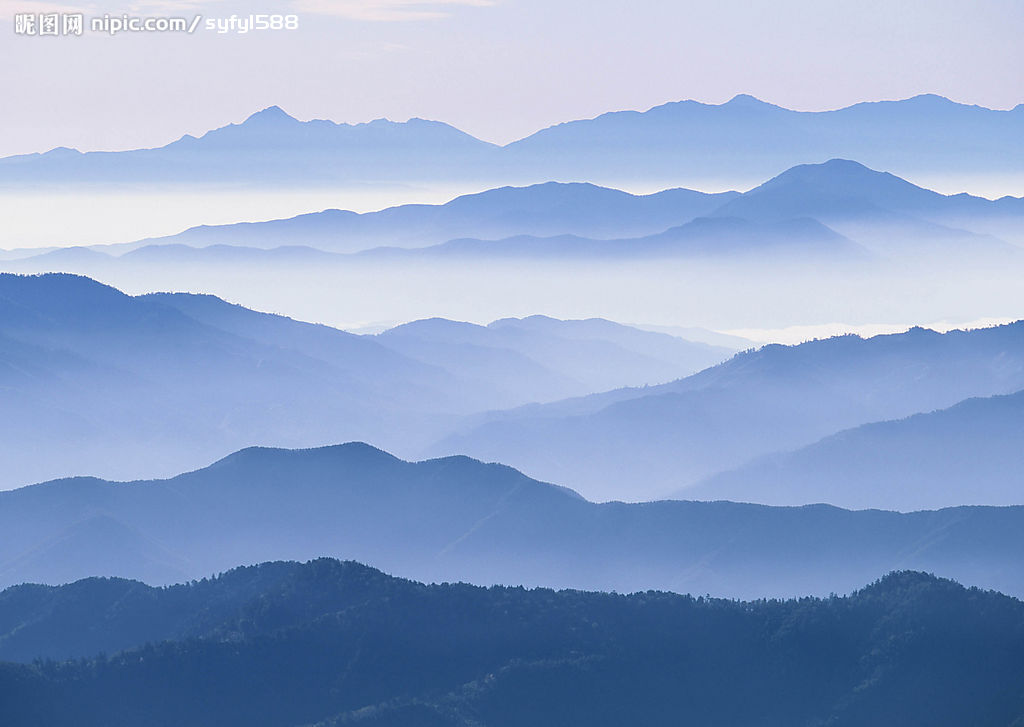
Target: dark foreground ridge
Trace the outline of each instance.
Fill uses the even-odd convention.
[[[130,580],[90,579],[61,587],[19,586],[0,593],[0,659],[85,657],[73,662],[0,663],[0,722],[6,727],[160,725],[275,727],[345,725],[497,726],[502,725],[848,725],[1017,725],[1024,712],[1024,603],[916,572],[896,572],[846,598],[742,602],[650,592],[629,595],[444,584],[430,586],[394,578],[356,563],[322,559],[303,564],[280,562],[236,569],[214,579],[166,588],[152,588]]]

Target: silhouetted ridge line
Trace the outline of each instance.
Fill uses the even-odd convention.
[[[651,588],[746,597],[846,592],[892,569],[914,568],[1018,594],[1024,573],[1024,507],[953,508],[904,514],[874,510],[850,511],[824,505],[777,508],[728,502],[591,503],[570,490],[534,480],[505,465],[487,464],[461,455],[409,463],[363,443],[306,450],[246,449],[208,467],[166,480],[136,481],[129,486],[92,479],[61,480],[0,493],[0,585],[28,581],[62,583],[92,574],[133,577],[159,584],[187,580],[249,562],[280,558],[301,560],[324,555],[350,558],[421,580],[517,583],[626,592]]]
[[[862,724],[1013,724],[1024,712],[1019,685],[1024,675],[1024,603],[913,571],[893,573],[845,598],[736,602],[647,591],[630,595],[420,583],[393,578],[355,563],[320,559],[303,564],[274,561],[185,585],[156,590],[131,581],[92,579],[57,588],[23,586],[0,592],[0,655],[30,662],[34,656],[85,657],[77,661],[0,664],[0,720],[11,727],[45,724],[53,727],[151,723],[155,713],[167,723],[203,727],[240,722],[257,727],[289,725],[428,725],[442,727],[554,725],[571,721],[604,727],[635,720],[651,726],[714,720],[723,725]]]

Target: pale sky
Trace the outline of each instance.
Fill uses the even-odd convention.
[[[298,118],[358,122],[380,117],[401,121],[413,116],[443,120],[488,141],[504,143],[554,123],[620,109],[640,109],[685,97],[718,104],[741,92],[798,110],[822,110],[867,100],[896,99],[931,91],[961,102],[1006,109],[1024,101],[1024,3],[1019,0],[814,0],[682,2],[667,0],[285,0],[241,3],[235,0],[107,0],[82,4],[73,0],[0,0],[0,130],[0,155],[39,151],[62,145],[85,149],[119,149],[162,145],[186,133],[199,134],[276,103]],[[194,34],[125,33],[112,37],[87,31],[83,37],[27,37],[14,34],[15,12],[82,11],[88,18],[106,13],[214,18],[261,12],[297,13],[300,29],[221,35],[201,28]]]

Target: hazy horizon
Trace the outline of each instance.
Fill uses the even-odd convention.
[[[260,12],[297,13],[300,22],[297,31],[241,34],[123,33],[113,38],[96,32],[50,43],[12,33],[12,14],[52,7],[94,16],[123,9],[80,0],[4,0],[0,5],[0,31],[10,34],[4,52],[20,62],[0,64],[0,82],[6,90],[0,157],[63,146],[103,149],[151,147],[235,121],[260,108],[279,104],[297,117],[359,122],[375,118],[438,118],[484,140],[504,143],[556,123],[619,109],[643,109],[686,97],[719,104],[742,92],[797,110],[825,110],[863,102],[935,93],[967,103],[1005,110],[1022,102],[1020,80],[1006,69],[1024,67],[1024,7],[998,0],[891,4],[877,0],[850,6],[795,0],[753,5],[737,0],[701,5],[641,1],[628,7],[608,2],[520,0],[293,0],[255,5],[234,0],[148,0],[132,4],[131,11],[140,15],[225,17]]]
[[[242,123],[254,114],[274,108],[281,109],[284,113],[300,122],[325,121],[340,125],[359,126],[381,120],[401,124],[418,119],[446,124],[479,140],[500,147],[507,146],[542,131],[580,120],[591,120],[606,114],[631,113],[644,113],[669,104],[684,102],[693,102],[707,106],[721,106],[738,97],[750,96],[766,104],[802,113],[818,113],[836,111],[859,105],[903,101],[922,96],[939,96],[957,105],[975,107],[993,111],[1011,111],[1024,104],[1024,92],[1021,101],[1000,107],[974,103],[923,90],[916,93],[899,97],[867,97],[839,105],[816,108],[787,106],[770,98],[761,98],[742,90],[719,100],[684,97],[672,98],[647,106],[630,107],[612,104],[603,110],[588,114],[569,115],[527,130],[520,135],[498,140],[472,133],[443,117],[431,117],[415,114],[399,117],[372,115],[358,119],[319,115],[315,111],[311,114],[299,115],[280,103],[254,107],[238,116],[225,119],[198,131],[189,131],[183,125],[180,132],[171,131],[167,137],[144,146],[128,146],[123,142],[105,146],[74,146],[62,143],[34,148],[27,151],[1,154],[0,158],[44,153],[58,149],[71,149],[81,152],[113,152],[160,148],[188,136],[200,137],[209,131]]]
[[[306,189],[247,189],[222,185],[179,185],[133,189],[126,185],[83,189],[68,188],[4,191],[0,196],[0,213],[6,222],[0,237],[0,251],[117,244],[172,235],[197,226],[267,221],[335,209],[366,213],[408,204],[443,204],[459,197],[495,188],[494,182],[466,182],[462,183],[356,184]],[[974,175],[908,175],[907,181],[946,195],[965,193],[992,200],[1008,196],[1024,197],[1024,171],[1018,176],[998,174],[982,178]],[[747,191],[767,180],[746,175],[730,180],[693,178],[690,184],[619,182],[601,182],[597,185],[642,196],[680,187],[702,192]],[[56,208],[62,210],[62,215],[48,214]]]

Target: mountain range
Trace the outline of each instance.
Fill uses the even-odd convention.
[[[746,172],[766,176],[781,167],[838,157],[858,159],[871,166],[896,170],[904,174],[936,170],[945,174],[1021,169],[1019,131],[1024,121],[1024,103],[1007,112],[956,103],[940,96],[928,94],[902,100],[859,104],[827,112],[797,112],[742,94],[719,106],[684,100],[665,104],[644,112],[624,111],[552,126],[508,146],[520,165],[539,164],[556,176],[569,174],[588,179],[674,178],[680,168],[712,175]],[[960,155],[946,144],[960,144]]]
[[[75,247],[55,249],[22,257],[24,250],[0,264],[5,271],[26,273],[69,272],[99,277],[115,272],[145,274],[149,268],[219,268],[234,272],[242,268],[275,267],[297,272],[305,268],[351,268],[355,266],[410,266],[430,262],[449,267],[463,263],[504,263],[514,261],[547,263],[576,262],[692,261],[709,263],[776,264],[828,263],[853,269],[875,258],[867,249],[811,218],[759,223],[738,218],[702,217],[651,235],[636,238],[596,239],[569,234],[547,237],[516,235],[496,240],[463,238],[425,247],[408,248],[396,246],[377,247],[353,253],[332,253],[303,244],[266,249],[217,243],[199,247],[173,242],[128,243],[128,250],[112,256],[107,249]],[[1014,255],[1018,250],[1004,243],[965,232],[952,236],[956,245],[968,244],[973,249]],[[924,241],[925,248],[935,247]]]
[[[486,326],[440,319],[416,321],[373,335],[359,335],[250,310],[208,295],[156,294],[132,297],[88,279],[64,275],[0,276],[0,395],[6,415],[0,422],[5,488],[84,473],[117,480],[172,475],[251,444],[305,447],[359,439],[414,458],[461,454],[509,464],[536,478],[571,486],[592,500],[646,500],[662,497],[747,500],[769,504],[831,504],[913,510],[959,504],[1021,504],[1013,421],[1015,398],[956,406],[967,399],[1013,394],[1024,389],[1021,324],[941,334],[923,329],[865,339],[853,336],[749,350],[731,358],[731,350],[598,320],[562,321],[541,316],[496,321]],[[965,443],[957,466],[959,451],[944,444],[952,439]]]
[[[678,496],[699,499],[724,499],[780,505],[820,501],[851,508],[878,507],[901,510],[945,507],[966,502],[997,505],[1024,503],[1024,391],[1009,395],[969,399],[944,410],[913,415],[904,419],[868,424],[838,433],[795,451],[769,455],[680,491]]]
[[[440,169],[436,163],[443,158],[454,168],[475,168],[491,158],[497,147],[472,137],[444,123],[414,118],[400,124],[381,119],[361,124],[338,124],[324,120],[300,122],[274,105],[251,115],[241,124],[232,124],[210,131],[198,138],[188,135],[162,147],[116,152],[84,152],[62,147],[40,154],[27,154],[0,159],[0,184],[45,185],[132,183],[240,183],[273,186],[298,183],[313,186],[347,181],[402,180],[437,180]]]
[[[669,380],[729,357],[731,350],[598,321],[565,322],[552,320],[505,321],[494,329],[444,321],[420,324],[379,337],[357,335],[243,308],[212,296],[161,294],[132,297],[89,279],[66,275],[22,276],[0,275],[0,400],[5,416],[0,418],[1,488],[67,475],[92,474],[125,479],[180,472],[245,445],[311,446],[361,438],[409,452],[439,437],[463,415],[535,401],[551,401],[604,388]],[[471,344],[449,334],[453,330],[472,331],[480,339]],[[610,365],[597,367],[592,356],[600,355]]]
[[[191,580],[243,564],[278,558],[302,560],[325,555],[354,559],[419,580],[536,585],[631,592],[650,588],[745,598],[850,592],[875,574],[906,568],[924,570],[1014,595],[1024,594],[1024,507],[962,507],[902,514],[877,510],[851,511],[823,505],[789,508],[719,502],[590,503],[571,490],[533,480],[508,467],[455,456],[410,464],[365,444],[354,443],[310,450],[246,449],[199,470],[168,479],[118,483],[89,478],[64,479],[0,493],[0,585],[34,582],[57,584],[92,575],[133,577],[156,585]]]
[[[688,341],[674,336],[654,334],[601,319],[566,321],[536,315],[520,319],[512,318],[502,319],[485,326],[442,319],[420,320],[392,328],[376,336],[377,341],[403,355],[441,368],[469,380],[482,380],[497,388],[528,378],[543,377],[546,372],[569,372],[573,381],[563,385],[563,390],[581,385],[588,391],[599,391],[677,378],[680,371],[698,371],[729,358],[735,350]]]
[[[203,299],[200,309],[223,327],[199,320],[156,298],[134,298],[88,279],[62,275],[31,277],[4,275],[0,277],[0,350],[3,410],[3,484],[8,487],[59,475],[86,472],[133,478],[146,471],[178,472],[197,461],[211,460],[224,445],[272,440],[302,443],[315,431],[325,438],[370,430],[408,432],[409,422],[428,411],[435,417],[458,406],[455,392],[471,393],[445,371],[410,360],[366,338],[233,307],[214,298]]]
[[[1013,197],[990,200],[965,194],[943,195],[913,184],[890,173],[874,171],[852,160],[834,159],[826,163],[794,167],[722,205],[711,215],[740,218],[765,223],[804,217],[810,217],[883,254],[939,252],[947,256],[957,253],[966,260],[986,252],[998,251],[999,243],[990,232],[1009,233],[1013,241],[1021,241],[1020,234],[1024,227],[1011,228],[1009,222],[1024,217],[1024,199]]]
[[[4,488],[84,473],[119,480],[176,474],[248,445],[307,447],[359,439],[412,458],[464,454],[517,467],[531,476],[572,487],[593,500],[644,500],[673,497],[914,510],[960,504],[1022,505],[1015,447],[1015,398],[968,403],[967,399],[1014,394],[1024,389],[1022,323],[942,334],[923,329],[867,339],[851,336],[750,350],[731,357],[732,350],[594,319],[565,321],[540,316],[496,321],[486,326],[441,319],[414,321],[375,335],[358,335],[243,308],[212,296],[157,294],[132,297],[84,277],[0,275],[0,286],[0,396],[6,415],[0,422]]]
[[[515,466],[532,476],[567,485],[596,500],[623,497],[639,500],[676,495],[688,497],[686,488],[714,474],[741,466],[760,456],[798,448],[851,427],[950,407],[968,398],[1013,393],[1024,389],[1024,322],[990,328],[940,333],[916,327],[905,333],[864,338],[849,335],[790,346],[771,345],[742,353],[723,363],[673,383],[618,391],[469,418],[459,431],[427,451],[434,455],[458,453]],[[835,474],[836,490],[824,484],[820,495],[803,489],[801,503],[826,501],[829,494],[856,506],[922,508],[940,502],[972,503],[1022,501],[1014,476],[978,489],[966,479],[944,481],[928,488],[889,493],[881,479],[858,482],[855,491],[840,494],[838,482],[854,483]],[[756,488],[722,489],[753,498]],[[896,457],[904,442],[894,438],[889,450]],[[700,496],[720,497],[716,490],[700,489]],[[990,465],[1007,473],[1010,460]],[[836,466],[854,461],[845,457],[835,460]]]
[[[279,216],[373,197],[439,199],[442,190],[482,190],[439,204],[405,204],[367,212],[331,208],[282,219],[190,227],[177,234],[112,244],[0,251],[0,506],[0,727],[102,727],[530,727],[694,724],[721,727],[1024,727],[1024,328],[1019,316],[1024,255],[1024,198],[941,194],[923,187],[1020,178],[1024,165],[1024,104],[1002,112],[927,95],[818,112],[793,111],[742,94],[721,105],[685,101],[558,124],[502,147],[438,121],[302,122],[274,105],[241,121],[153,149],[90,153],[66,148],[0,159],[0,185],[14,204],[9,245],[62,244],[61,234],[119,242],[207,221]],[[759,346],[741,337],[785,341],[812,330],[905,330]],[[53,204],[53,227],[31,216],[38,204]]]
[[[834,111],[802,112],[782,108],[744,94],[718,105],[687,101],[668,103],[643,112],[622,111],[556,125],[502,147],[480,141],[444,123],[414,119],[400,123],[382,120],[352,125],[320,120],[300,122],[276,106],[262,110],[242,122],[213,130],[198,138],[187,136],[158,149],[83,153],[67,148],[0,159],[0,184],[23,185],[118,183],[145,184],[157,183],[293,185],[468,180],[526,183],[555,179],[616,183],[638,181],[667,183],[695,177],[761,179],[781,168],[838,157],[859,159],[866,164],[907,174],[924,173],[1018,172],[1024,165],[1018,142],[1024,127],[1024,104],[1006,112],[961,104],[930,94],[897,101],[863,103]]]
[[[269,249],[277,247],[300,245],[333,252],[355,252],[376,247],[424,247],[466,237],[496,239],[519,235],[552,236],[567,234],[600,238],[648,236],[711,212],[738,194],[734,192],[711,194],[685,189],[671,189],[647,195],[636,195],[587,183],[544,183],[525,187],[504,187],[461,196],[441,205],[409,204],[361,214],[335,209],[274,221],[195,227],[173,236],[110,247],[112,252],[149,244],[178,244],[201,247],[217,244]]]
[[[58,588],[23,586],[0,593],[0,656],[29,663],[0,663],[0,721],[9,727],[36,725],[92,727],[248,724],[254,727],[424,726],[435,727],[646,724],[787,725],[1012,725],[1024,715],[1020,684],[1024,674],[1024,605],[1014,599],[913,572],[894,573],[845,598],[739,602],[648,592],[631,595],[423,584],[393,578],[355,563],[321,559],[307,563],[265,563],[185,585],[155,589],[129,580],[91,579]]]
[[[420,250],[380,249],[366,251],[363,256],[414,258],[433,258],[483,260],[522,259],[611,260],[628,261],[650,259],[694,259],[720,262],[767,262],[771,263],[799,261],[859,262],[870,257],[866,249],[812,219],[804,218],[761,224],[738,218],[699,218],[657,234],[633,239],[595,240],[569,235],[554,237],[517,236],[495,241],[461,239]]]
[[[249,263],[308,265],[349,265],[359,258],[330,256],[323,253],[370,255],[375,261],[467,258],[568,258],[725,257],[738,260],[761,255],[769,259],[833,258],[848,263],[873,255],[882,258],[946,261],[989,259],[1019,262],[1020,250],[1015,242],[1024,243],[1024,199],[1009,197],[994,201],[968,195],[942,195],[853,161],[834,159],[824,163],[791,168],[747,192],[710,194],[673,188],[652,195],[635,195],[590,184],[545,183],[526,187],[506,187],[458,197],[442,205],[404,205],[364,214],[332,209],[287,219],[190,228],[180,234],[115,245],[9,253],[3,264],[9,271],[65,271],[92,274],[112,266],[200,263],[230,265]]]

